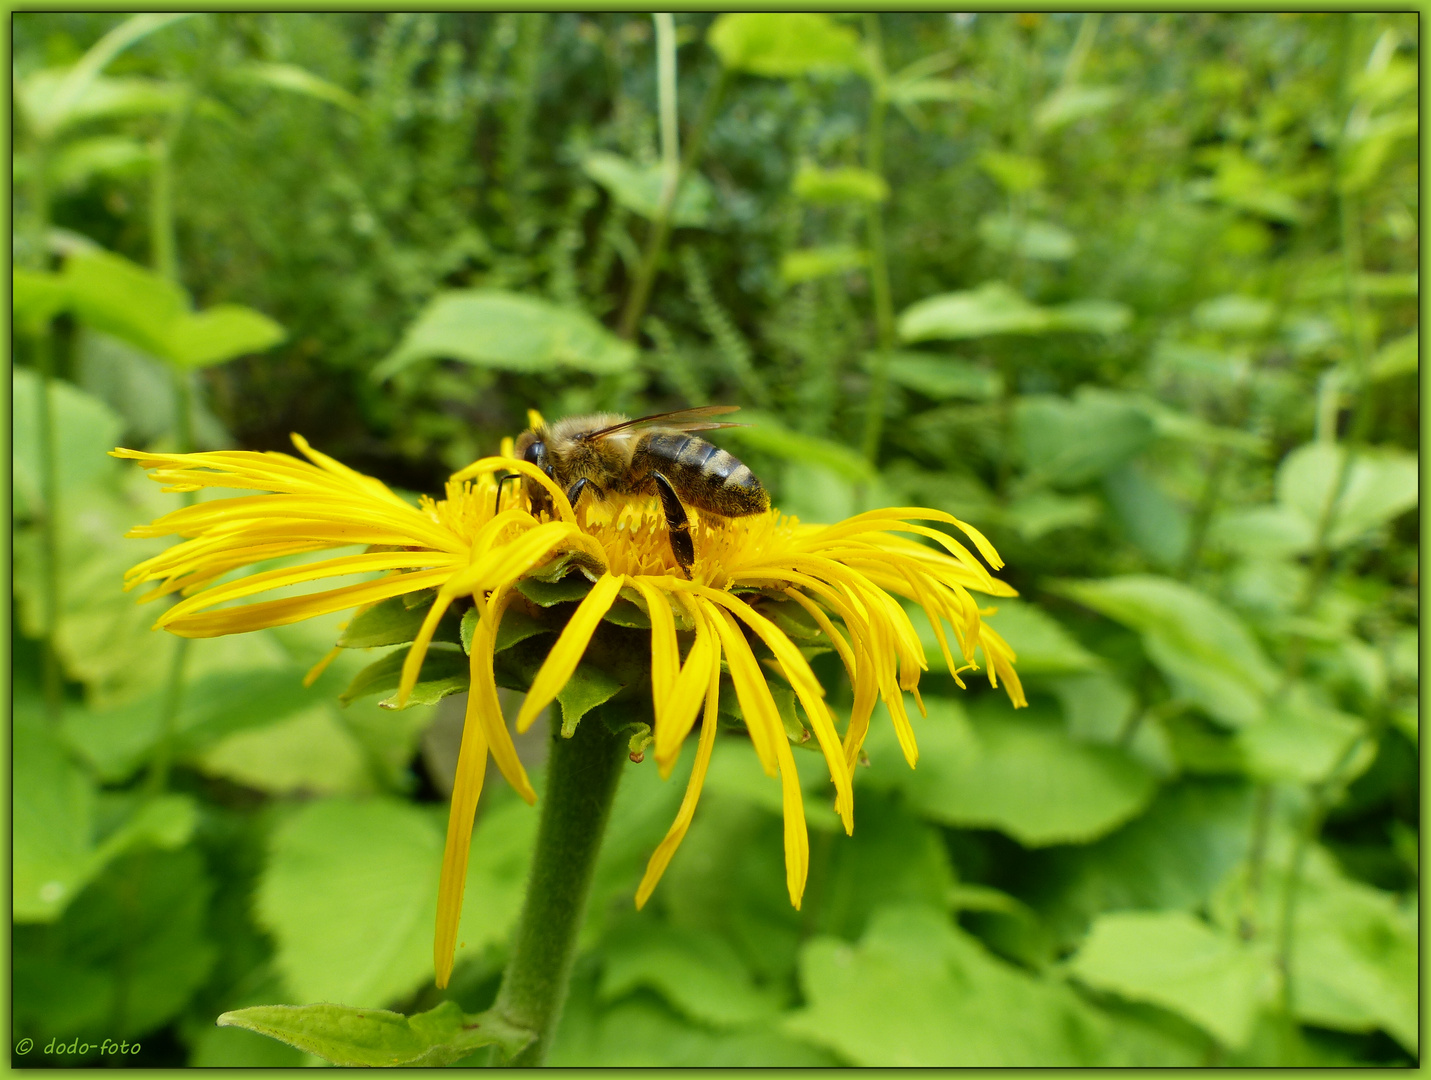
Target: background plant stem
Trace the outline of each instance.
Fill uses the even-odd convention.
[[[561,737],[558,725],[553,725],[543,805],[530,877],[511,956],[495,1007],[509,1023],[537,1032],[534,1041],[504,1065],[537,1066],[543,1063],[563,1008],[593,872],[628,748],[626,739],[613,733],[595,712],[585,717],[569,740]]]
[[[877,456],[882,432],[888,381],[888,357],[895,345],[895,331],[889,275],[887,245],[883,223],[883,203],[875,202],[870,205],[867,221],[867,233],[870,252],[871,287],[875,313],[877,350],[873,360],[862,447],[865,457],[873,462]],[[866,147],[866,169],[883,178],[884,122],[888,104],[886,92],[882,39],[878,13],[867,13],[865,21],[867,42],[871,66],[871,100]]]
[[[664,199],[652,224],[645,249],[618,325],[618,335],[625,340],[632,340],[646,310],[660,260],[670,235],[672,213],[682,185],[699,160],[706,139],[726,89],[728,76],[723,68],[721,74],[706,95],[696,127],[687,143],[674,184],[670,186],[668,199]]]

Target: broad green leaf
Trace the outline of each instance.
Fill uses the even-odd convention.
[[[980,153],[978,160],[979,166],[1006,191],[1013,193],[1024,193],[1041,187],[1046,179],[1047,171],[1041,161],[1034,157],[990,149]]]
[[[149,851],[114,862],[75,899],[58,923],[15,927],[14,994],[17,1025],[43,1045],[46,1038],[88,1041],[146,1038],[185,1011],[213,970],[219,953],[208,931],[214,885],[200,853],[192,846],[176,851]]]
[[[1164,787],[1144,813],[1121,828],[1084,848],[1056,847],[1042,852],[1029,871],[1035,886],[1029,900],[1062,945],[1071,946],[1084,936],[1089,922],[1101,912],[1128,909],[1192,910],[1203,905],[1229,873],[1244,862],[1252,841],[1253,787],[1244,781],[1185,779]]]
[[[72,141],[66,144],[50,165],[50,179],[59,188],[71,191],[81,189],[95,176],[120,176],[133,174],[148,168],[152,161],[150,150],[137,140],[126,136],[104,135]]]
[[[1247,558],[1276,559],[1304,553],[1311,548],[1315,539],[1314,525],[1302,514],[1285,504],[1273,503],[1239,509],[1231,509],[1214,518],[1209,534],[1209,539],[1219,547]]]
[[[642,166],[611,152],[593,151],[582,158],[582,170],[593,180],[602,185],[620,205],[650,220],[658,216],[667,178],[666,168],[659,162]],[[683,180],[671,211],[671,224],[677,227],[703,227],[708,224],[715,199],[715,190],[700,172],[691,171]]]
[[[1181,565],[1191,539],[1191,520],[1188,511],[1168,494],[1164,487],[1137,462],[1127,462],[1121,467],[1108,472],[1103,479],[1104,491],[1115,511],[1126,536],[1156,564],[1171,568]]]
[[[12,310],[16,325],[33,334],[43,333],[49,322],[68,305],[68,289],[61,275],[45,271],[38,271],[17,266],[12,269]]]
[[[876,915],[858,946],[823,936],[806,942],[800,956],[800,980],[807,1006],[787,1016],[785,1029],[835,1051],[853,1064],[877,1067],[1022,1066],[1171,1063],[1185,1060],[1185,1050],[1127,1024],[1117,1024],[1085,1003],[1066,985],[1038,978],[995,957],[937,910],[915,906],[886,908]]]
[[[240,1027],[275,1038],[341,1066],[442,1066],[454,1063],[481,1047],[495,1045],[510,1058],[533,1039],[533,1032],[511,1026],[495,1011],[467,1016],[456,1002],[448,1000],[428,1011],[410,1017],[393,1012],[331,1004],[256,1006],[223,1013],[217,1020],[218,1025]]]
[[[1131,312],[1125,306],[1110,301],[1094,300],[1077,301],[1053,307],[1041,307],[1032,303],[1003,282],[988,282],[975,289],[933,296],[912,305],[899,315],[898,329],[901,340],[908,342],[942,339],[955,340],[1002,334],[1034,335],[1060,331],[1112,334],[1124,328],[1130,320]]]
[[[1200,328],[1229,334],[1254,335],[1268,328],[1274,315],[1274,306],[1269,300],[1238,294],[1228,294],[1200,303],[1193,313],[1193,320]]]
[[[264,351],[285,339],[286,333],[279,324],[257,311],[241,305],[220,304],[177,320],[169,335],[167,352],[162,354],[182,368],[199,368],[221,363],[245,355]]]
[[[1266,780],[1310,784],[1323,780],[1339,765],[1346,766],[1345,758],[1355,741],[1366,732],[1363,723],[1355,717],[1317,702],[1304,686],[1297,686],[1279,696],[1269,709],[1266,719],[1238,731],[1235,740],[1250,774]]]
[[[264,86],[329,102],[355,114],[362,114],[362,103],[348,91],[300,66],[284,63],[249,62],[224,69],[223,76],[235,82]]]
[[[269,859],[257,890],[255,909],[259,922],[273,934],[277,947],[276,962],[290,994],[300,1000],[342,1002],[358,1008],[381,1007],[404,997],[432,978],[432,938],[446,818],[399,800],[383,797],[365,800],[329,799],[307,803],[281,824],[271,838]],[[504,943],[520,906],[537,814],[512,799],[483,811],[473,837],[457,957],[478,956],[486,946]]]
[[[609,375],[632,369],[636,355],[635,347],[618,339],[586,313],[533,297],[492,289],[453,291],[437,294],[408,329],[398,347],[373,369],[372,377],[380,382],[419,361],[446,357],[478,366],[525,373],[573,370]]]
[[[1094,923],[1091,933],[1070,964],[1070,972],[1086,985],[1139,1001],[1147,1001],[1171,1010],[1202,1026],[1224,1044],[1236,1048],[1247,1045],[1259,1005],[1270,996],[1275,984],[1273,960],[1269,951],[1250,948],[1231,936],[1220,933],[1185,911],[1121,912],[1103,915]]]
[[[1107,672],[1096,671],[1083,674],[1067,675],[1049,681],[1049,687],[1059,699],[1071,735],[1076,739],[1102,743],[1116,743],[1123,736],[1138,705],[1138,698],[1119,678]]]
[[[709,30],[707,40],[727,69],[768,77],[796,77],[804,75],[839,75],[864,69],[858,36],[822,13],[801,12],[796,13],[740,13],[719,15]]]
[[[1231,727],[1243,727],[1263,718],[1267,697],[1278,683],[1277,673],[1260,646],[1238,617],[1207,595],[1175,580],[1148,575],[1131,575],[1095,581],[1061,583],[1056,590],[1140,633],[1149,658],[1162,670],[1180,694],[1202,707],[1214,718]]]
[[[790,251],[781,256],[780,277],[784,283],[791,285],[861,269],[868,264],[868,252],[850,245],[829,245]]]
[[[894,351],[886,356],[885,367],[891,381],[937,401],[957,400],[986,401],[999,397],[1003,390],[1003,379],[998,373],[964,358],[909,351]],[[863,358],[865,370],[873,371],[879,361],[875,353],[867,353]]]
[[[1384,345],[1370,361],[1370,376],[1373,381],[1379,381],[1419,371],[1419,335],[1417,331],[1413,331]]]
[[[465,692],[470,679],[469,664],[459,645],[445,641],[434,641],[424,657],[418,680],[405,707],[433,704],[451,694]],[[402,648],[390,652],[361,671],[339,697],[339,701],[345,705],[359,698],[374,694],[385,694],[396,691],[400,683],[402,666],[410,649]],[[395,695],[382,703],[387,707],[396,707]]]
[[[34,128],[49,139],[69,128],[83,123],[170,112],[180,107],[186,95],[185,87],[180,84],[138,77],[96,77],[67,105],[62,102],[72,85],[76,69],[43,69],[28,76],[20,85],[20,98]]]
[[[1063,126],[1104,112],[1122,99],[1123,91],[1116,87],[1104,86],[1082,86],[1076,85],[1062,86],[1037,106],[1034,113],[1034,124],[1040,131],[1049,132]]]
[[[782,791],[778,782],[765,774],[752,745],[745,739],[719,739],[714,750],[704,789],[762,809],[778,817],[783,816]],[[830,785],[827,768],[817,754],[794,754],[803,787],[807,790],[828,790]],[[805,810],[808,827],[816,831],[831,832],[842,829],[832,801],[806,797]],[[724,683],[720,702],[722,715],[739,716],[735,695],[729,683]]]
[[[1040,261],[1059,262],[1072,258],[1077,252],[1078,244],[1072,233],[1054,223],[1040,220],[1022,220],[1006,214],[990,214],[980,220],[978,234],[992,250],[1007,253],[1014,253],[1024,258]]]
[[[327,701],[258,727],[250,727],[233,733],[188,755],[188,763],[201,773],[273,795],[327,795],[371,792],[381,784],[375,762],[355,735],[349,720]]]
[[[1358,450],[1351,460],[1327,534],[1327,541],[1334,549],[1345,546],[1417,505],[1419,488],[1418,458],[1402,450],[1385,447]],[[1298,513],[1314,530],[1319,528],[1335,495],[1339,477],[1345,468],[1345,447],[1315,441],[1290,452],[1279,467],[1276,482],[1278,500]]]
[[[57,378],[50,383],[49,394],[54,440],[54,468],[61,498],[82,499],[85,488],[115,471],[114,461],[105,455],[115,447],[124,425],[104,403]],[[37,514],[43,506],[38,411],[42,382],[31,368],[12,368],[12,403],[13,493],[17,514]]]
[[[1138,404],[1118,392],[1083,385],[1072,400],[1049,395],[1024,395],[1016,403],[1015,424],[1019,447],[1031,481],[1067,486],[1084,483],[1111,471],[1140,453],[1153,439],[1153,424]]]
[[[852,166],[824,168],[803,161],[794,178],[792,190],[797,197],[807,202],[819,205],[837,205],[849,202],[859,202],[877,204],[889,200],[889,186],[882,176],[865,169]]]
[[[1040,706],[1014,713],[1001,706],[986,708],[972,721],[955,701],[925,698],[929,716],[913,723],[920,750],[918,769],[908,769],[889,723],[876,719],[865,745],[872,766],[856,776],[861,783],[901,790],[918,813],[941,823],[962,828],[995,828],[1029,847],[1086,842],[1114,829],[1144,809],[1157,789],[1152,772],[1119,748],[1073,741],[1057,714]]]
[[[708,931],[673,927],[666,923],[627,921],[602,941],[602,972],[598,993],[600,998],[609,1001],[625,996],[640,986],[654,990],[691,1019],[719,1028],[749,1026],[779,1013],[781,1002],[770,987],[758,987],[734,948],[722,937]]]
[[[1209,191],[1212,197],[1230,206],[1276,222],[1295,224],[1302,220],[1305,212],[1279,176],[1270,175],[1262,165],[1242,155],[1240,150],[1228,148],[1220,155]]]

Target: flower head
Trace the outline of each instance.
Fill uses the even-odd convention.
[[[980,532],[944,512],[915,508],[877,509],[832,525],[808,525],[776,512],[729,520],[690,512],[696,559],[689,579],[676,563],[656,499],[570,502],[542,471],[510,454],[478,460],[449,479],[444,499],[411,504],[381,484],[293,438],[306,461],[284,454],[237,451],[170,455],[117,450],[115,456],[136,459],[172,492],[222,486],[265,493],[195,503],[131,531],[130,536],[177,535],[185,539],[129,571],[126,587],[158,583],[142,600],[180,593],[154,624],[180,636],[203,637],[250,631],[349,609],[367,610],[396,598],[430,598],[404,659],[393,703],[403,706],[417,685],[434,638],[455,605],[463,607],[470,686],[442,871],[435,948],[438,986],[446,985],[452,966],[473,822],[489,753],[508,782],[530,803],[537,799],[501,712],[495,667],[504,615],[529,603],[522,588],[563,575],[588,587],[574,604],[531,679],[514,726],[524,732],[571,679],[598,630],[619,602],[636,605],[650,627],[651,742],[658,767],[667,777],[699,715],[701,728],[694,767],[676,820],[650,860],[635,901],[644,905],[690,825],[714,746],[722,675],[727,675],[764,772],[782,783],[788,892],[798,909],[807,875],[809,841],[790,739],[814,736],[835,788],[835,805],[847,832],[853,829],[852,775],[877,701],[885,704],[910,767],[919,755],[903,693],[920,705],[917,682],[928,661],[901,597],[924,610],[955,681],[982,656],[991,685],[1002,681],[1015,706],[1025,704],[1010,650],[971,594],[1013,596],[1013,590],[989,574],[1003,563]],[[798,626],[837,652],[854,690],[848,718],[837,717],[790,628]],[[221,581],[229,572],[273,559],[358,546],[363,550]],[[788,685],[804,714],[792,736],[771,689],[772,676]],[[502,485],[499,476],[518,472],[547,490],[552,514],[535,514],[523,485]],[[223,606],[301,583],[326,583],[318,592]],[[983,561],[934,524],[961,529]],[[330,579],[375,572],[379,577],[333,586]]]

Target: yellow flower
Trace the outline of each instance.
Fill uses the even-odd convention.
[[[828,526],[802,524],[778,513],[728,520],[691,514],[696,560],[689,580],[676,565],[656,500],[584,501],[579,512],[541,471],[510,454],[479,460],[451,477],[441,502],[424,497],[416,508],[383,485],[310,448],[294,435],[306,462],[285,454],[237,451],[175,455],[116,450],[115,456],[136,459],[172,492],[220,486],[267,493],[198,502],[131,531],[130,536],[186,538],[128,572],[126,588],[157,581],[143,600],[181,593],[154,625],[181,636],[202,637],[252,631],[434,588],[437,594],[407,656],[398,690],[399,706],[411,695],[439,620],[454,602],[471,600],[478,614],[469,654],[471,681],[441,877],[435,946],[437,985],[445,986],[451,972],[474,817],[489,752],[507,781],[530,803],[537,799],[500,710],[494,673],[496,632],[522,578],[562,557],[570,559],[593,581],[536,673],[514,724],[524,732],[570,680],[600,623],[623,592],[649,614],[654,756],[662,775],[668,777],[704,703],[696,761],[676,821],[652,856],[635,898],[644,905],[690,825],[715,743],[720,675],[727,669],[752,742],[766,773],[782,783],[787,887],[798,909],[808,873],[808,844],[801,790],[786,729],[767,680],[774,670],[792,687],[827,764],[845,831],[853,830],[852,776],[876,701],[884,701],[910,767],[919,753],[902,694],[914,695],[927,657],[899,596],[923,607],[956,682],[981,650],[991,685],[1002,679],[1015,706],[1025,704],[1008,645],[987,623],[971,592],[1013,596],[964,545],[924,521],[956,526],[993,569],[1003,563],[981,533],[942,511],[914,508],[877,509]],[[756,609],[789,602],[803,610],[842,660],[853,689],[853,705],[843,731],[802,651],[773,619]],[[218,582],[231,571],[270,559],[355,546],[365,550]],[[383,576],[296,596],[223,606],[283,587],[374,571]],[[532,513],[523,487],[497,482],[506,473],[520,473],[546,488],[556,511],[550,521]],[[690,641],[683,659],[678,623]]]

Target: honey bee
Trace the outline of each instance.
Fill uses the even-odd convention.
[[[747,465],[691,432],[743,425],[710,421],[712,417],[736,411],[737,406],[708,406],[629,419],[617,414],[603,413],[567,418],[525,431],[515,443],[514,454],[539,468],[565,491],[573,508],[588,489],[598,500],[609,495],[659,495],[675,560],[689,578],[694,549],[684,502],[703,512],[729,518],[760,514],[770,509],[769,495]],[[551,511],[547,490],[529,478],[524,482],[534,511]]]

